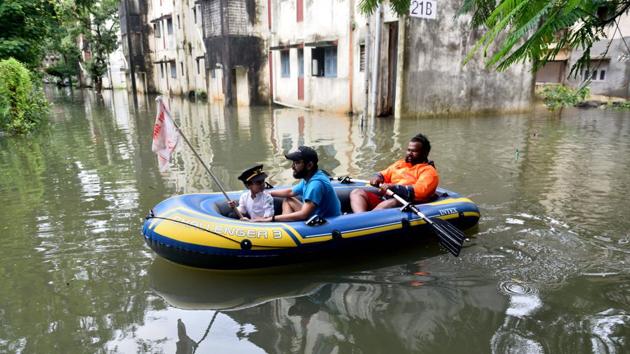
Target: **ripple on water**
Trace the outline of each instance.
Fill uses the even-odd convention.
[[[624,352],[624,348],[629,344],[624,342],[629,339],[624,335],[624,328],[627,335],[630,324],[630,315],[622,311],[614,309],[607,309],[588,319],[591,331],[591,339],[592,349],[594,353],[620,353]]]
[[[538,289],[531,285],[523,282],[511,281],[503,281],[498,284],[499,291],[510,297],[510,302],[506,312],[504,323],[500,326],[492,337],[491,342],[492,353],[544,353],[542,344],[536,340],[536,334],[529,330],[528,322],[527,318],[542,306],[542,302],[538,294]]]

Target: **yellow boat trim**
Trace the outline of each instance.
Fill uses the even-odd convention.
[[[252,241],[253,249],[286,248],[297,247],[296,243],[283,227],[288,226],[282,223],[274,223],[272,227],[269,223],[254,224],[247,222],[236,221],[227,223],[223,219],[194,211],[184,207],[179,207],[169,211],[163,216],[177,221],[155,219],[160,223],[155,226],[154,231],[159,234],[177,241],[196,245],[232,249],[240,249],[240,242],[245,239]],[[223,238],[212,233],[221,234]],[[196,215],[201,217],[190,216]],[[186,224],[194,225],[195,227]]]

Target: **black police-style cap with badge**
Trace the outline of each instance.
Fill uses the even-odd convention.
[[[267,178],[267,174],[263,170],[263,166],[262,164],[250,168],[241,173],[241,175],[237,177],[246,185],[257,182],[262,182]]]
[[[307,146],[299,146],[296,151],[291,152],[287,154],[285,154],[285,158],[289,160],[296,161],[312,162],[317,163],[318,161],[318,156],[317,152],[313,149]]]

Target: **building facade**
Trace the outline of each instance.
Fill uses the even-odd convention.
[[[267,2],[260,0],[201,0],[200,3],[203,20],[203,39],[206,49],[206,68],[211,76],[208,81],[209,87],[209,96],[214,100],[224,101],[226,105],[238,105],[245,106],[253,104],[269,104],[268,64],[266,46],[266,39],[269,34],[267,10]]]
[[[358,11],[359,0],[322,0],[317,2],[300,0],[271,0],[271,28],[270,43],[272,69],[271,82],[274,102],[291,106],[349,113],[373,113],[378,116],[397,115],[422,115],[495,111],[520,111],[529,109],[533,98],[533,76],[530,65],[516,64],[503,73],[485,68],[483,58],[475,59],[463,66],[466,55],[480,36],[478,32],[469,28],[470,18],[466,16],[455,17],[461,4],[457,1],[437,2],[435,19],[398,17],[385,5],[368,18]]]
[[[207,94],[207,85],[205,65],[205,49],[201,33],[201,17],[199,4],[193,1],[183,1],[151,0],[149,7],[150,29],[150,46],[153,69],[155,73],[155,91],[175,95],[183,95],[194,96]]]
[[[121,0],[119,7],[119,14],[121,27],[121,43],[126,64],[125,68],[127,85],[129,90],[133,88],[131,74],[133,73],[136,85],[136,90],[141,93],[155,92],[154,72],[152,62],[152,54],[149,46],[151,30],[148,24],[147,19],[149,12],[149,0]]]
[[[605,38],[593,44],[589,54],[591,59],[588,67],[575,72],[571,72],[572,68],[584,53],[583,49],[561,50],[555,58],[547,63],[536,74],[536,84],[564,84],[574,88],[588,86],[591,94],[630,99],[630,15],[619,16],[618,21],[612,23],[604,32]]]

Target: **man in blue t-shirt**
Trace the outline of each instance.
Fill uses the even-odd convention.
[[[340,202],[333,188],[327,175],[318,169],[318,156],[315,150],[309,147],[301,146],[297,150],[284,156],[293,162],[292,167],[294,178],[302,180],[294,187],[280,190],[274,190],[270,192],[271,196],[284,198],[282,206],[282,214],[267,218],[260,219],[259,221],[290,221],[305,220],[316,214],[322,218],[326,218],[341,215],[341,209]],[[302,202],[297,198],[295,198],[302,195]]]

